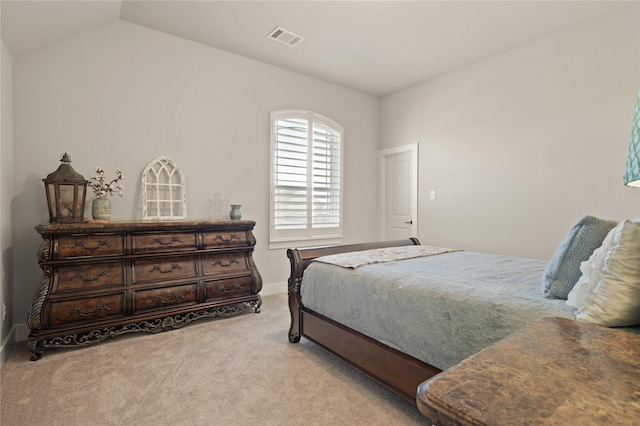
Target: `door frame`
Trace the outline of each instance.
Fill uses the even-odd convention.
[[[387,240],[386,224],[387,180],[387,158],[390,156],[407,152],[411,154],[411,179],[413,187],[412,190],[412,202],[411,213],[414,229],[414,237],[418,237],[418,196],[419,192],[418,183],[418,165],[419,143],[415,143],[392,148],[384,149],[378,151],[378,160],[380,181],[379,188],[380,211],[379,226],[379,235],[381,240]]]

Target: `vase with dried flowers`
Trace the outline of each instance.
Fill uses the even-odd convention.
[[[109,181],[104,176],[104,170],[97,166],[96,171],[97,175],[90,178],[89,186],[93,191],[96,196],[92,203],[92,216],[94,220],[108,221],[110,219],[111,201],[106,197],[116,195],[123,197],[123,191],[124,187],[118,183],[123,179],[122,171],[116,169],[116,176],[113,180]]]

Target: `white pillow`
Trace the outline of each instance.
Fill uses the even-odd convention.
[[[640,325],[640,225],[626,219],[611,231],[612,237],[611,244],[607,241],[611,235],[608,235],[598,254],[594,252],[592,264],[585,265],[585,275],[588,275],[588,281],[572,295],[572,300],[577,308],[576,319],[580,321],[598,324],[610,327]]]
[[[580,268],[581,276],[568,294],[566,305],[577,308],[586,305],[591,294],[598,283],[599,275],[594,271],[601,271],[604,267],[604,263],[607,252],[612,246],[616,229],[622,226],[622,222],[610,230],[604,239],[601,246],[593,251],[589,259],[581,263]]]

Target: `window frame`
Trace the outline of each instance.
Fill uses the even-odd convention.
[[[316,113],[304,110],[280,110],[271,112],[270,135],[270,223],[269,244],[270,248],[281,248],[290,247],[290,242],[295,242],[298,247],[323,244],[337,244],[342,242],[344,224],[343,217],[344,205],[343,201],[344,187],[344,127],[331,119]],[[339,169],[338,225],[334,227],[323,227],[315,226],[312,220],[313,216],[313,186],[307,182],[306,188],[312,187],[306,194],[306,208],[312,212],[307,215],[306,227],[298,229],[276,229],[276,179],[277,165],[276,161],[277,123],[282,120],[306,120],[309,127],[306,134],[306,146],[311,148],[307,153],[306,164],[311,164],[307,171],[307,176],[312,178],[313,166],[313,141],[314,133],[313,128],[314,124],[327,128],[339,135]],[[336,205],[334,201],[327,203]]]

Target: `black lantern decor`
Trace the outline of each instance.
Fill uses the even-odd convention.
[[[70,166],[71,160],[69,154],[65,153],[61,157],[61,164],[56,171],[48,175],[46,179],[43,179],[47,200],[51,223],[59,222],[62,223],[68,223],[83,222],[86,192],[88,182]]]

